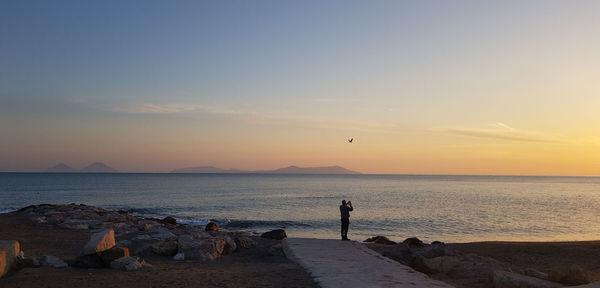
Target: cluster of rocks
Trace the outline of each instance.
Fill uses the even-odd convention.
[[[479,256],[475,254],[466,254],[450,247],[444,243],[437,241],[427,244],[416,238],[408,238],[399,244],[383,236],[375,236],[364,241],[366,242],[389,245],[387,247],[377,250],[383,255],[411,267],[416,270],[458,286],[467,287],[521,288],[552,288],[586,284],[590,282],[586,272],[576,265],[566,268],[558,268],[549,273],[545,273],[532,269],[521,270],[491,258]]]
[[[177,260],[189,259],[206,260],[212,260],[224,255],[232,253],[241,248],[248,248],[253,245],[253,241],[247,232],[230,232],[220,231],[215,223],[210,223],[204,227],[196,227],[178,223],[173,217],[167,217],[163,219],[146,218],[134,216],[122,211],[112,211],[82,204],[54,205],[42,204],[22,208],[17,212],[40,224],[51,225],[67,229],[89,230],[95,232],[105,229],[111,229],[114,233],[116,247],[127,248],[130,254],[138,256],[167,256]],[[88,261],[91,259],[78,259],[74,265],[84,266],[88,265],[93,266],[96,261]]]

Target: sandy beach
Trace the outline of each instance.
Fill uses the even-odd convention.
[[[144,256],[145,260],[153,265],[153,269],[128,272],[106,269],[96,269],[74,268],[58,269],[45,267],[21,269],[12,275],[0,279],[0,287],[130,287],[318,287],[305,270],[285,257],[282,253],[273,252],[270,248],[280,243],[278,240],[253,237],[254,246],[211,261],[188,260],[176,261],[170,257],[152,256]],[[73,259],[80,254],[82,248],[90,238],[90,230],[63,229],[34,223],[20,215],[0,214],[0,239],[18,239],[27,258],[34,258],[44,254],[49,254],[65,260]]]
[[[0,279],[0,287],[112,287],[116,286],[141,287],[318,287],[308,271],[286,257],[281,247],[281,240],[251,236],[253,247],[239,248],[234,252],[209,261],[195,260],[176,261],[170,257],[143,253],[143,259],[152,265],[151,269],[127,272],[109,269],[82,268],[70,267],[61,269],[45,267],[35,268],[24,268]],[[484,242],[424,245],[429,254],[433,247],[442,247],[446,257],[459,257],[472,260],[467,264],[495,267],[524,274],[540,273],[547,276],[554,270],[577,265],[585,272],[588,282],[600,281],[600,241],[579,242]],[[68,229],[49,224],[34,221],[24,212],[0,214],[0,239],[6,240],[10,239],[19,241],[26,257],[32,259],[45,254],[56,256],[68,262],[80,256],[82,247],[89,241],[92,229]],[[433,271],[417,261],[409,265],[435,279],[443,281],[457,287],[493,287],[488,270],[469,268],[469,273],[455,269],[451,271]],[[404,264],[407,254],[397,253],[399,245],[371,244],[362,244],[385,256]],[[149,221],[142,218],[132,217],[138,221]],[[98,209],[86,205],[84,209]],[[64,207],[79,207],[73,205]],[[55,214],[46,212],[50,216]]]

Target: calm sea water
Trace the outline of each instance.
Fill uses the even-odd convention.
[[[0,213],[14,210],[31,204],[52,203],[83,203],[109,209],[125,210],[134,214],[158,217],[173,216],[184,222],[194,225],[204,225],[210,219],[216,219],[224,228],[235,230],[265,231],[283,227],[290,237],[338,238],[339,233],[339,207],[341,199],[352,200],[355,210],[351,215],[350,237],[359,240],[376,235],[385,235],[396,241],[415,236],[429,241],[438,240],[449,242],[489,240],[600,240],[600,177],[439,176],[379,175],[272,175],[230,174],[75,174],[0,173]]]

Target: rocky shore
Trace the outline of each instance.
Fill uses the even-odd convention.
[[[402,242],[397,243],[382,236],[377,236],[364,240],[367,246],[385,256],[426,274],[433,278],[449,283],[456,287],[466,288],[534,288],[575,287],[600,287],[600,250],[600,242],[549,242],[545,243],[523,242],[488,242],[453,244],[447,244],[437,241],[430,243],[424,243],[417,238],[408,238]]]
[[[307,272],[284,257],[280,240],[286,236],[283,230],[268,231],[260,237],[244,232],[223,231],[213,222],[203,228],[180,224],[172,217],[157,219],[134,216],[122,211],[112,211],[81,204],[55,205],[44,204],[25,207],[15,212],[0,215],[0,239],[18,240],[4,242],[4,246],[15,252],[8,256],[5,267],[0,267],[8,276],[0,279],[0,287],[35,287],[36,283],[47,287],[67,287],[66,283],[76,284],[82,281],[86,287],[107,287],[99,283],[113,283],[109,287],[129,281],[134,274],[138,280],[130,287],[170,287],[179,282],[185,287],[189,287],[188,283],[199,282],[190,286],[209,287],[236,287],[259,286],[316,287]],[[88,275],[81,280],[82,273]]]

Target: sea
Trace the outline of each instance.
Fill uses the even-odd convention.
[[[182,223],[200,226],[215,220],[221,229],[249,231],[253,233],[260,233],[274,229],[284,229],[289,237],[339,238],[340,222],[339,204],[343,200],[351,200],[355,210],[351,212],[349,237],[354,240],[362,240],[380,234],[398,242],[411,236],[427,241],[460,242],[485,241],[549,241],[600,240],[600,177],[491,176],[421,175],[302,175],[268,174],[189,174],[81,173],[0,173],[0,213],[6,213],[29,205],[46,203],[55,204],[81,203],[114,210],[123,210],[135,215],[154,217],[172,216]]]

